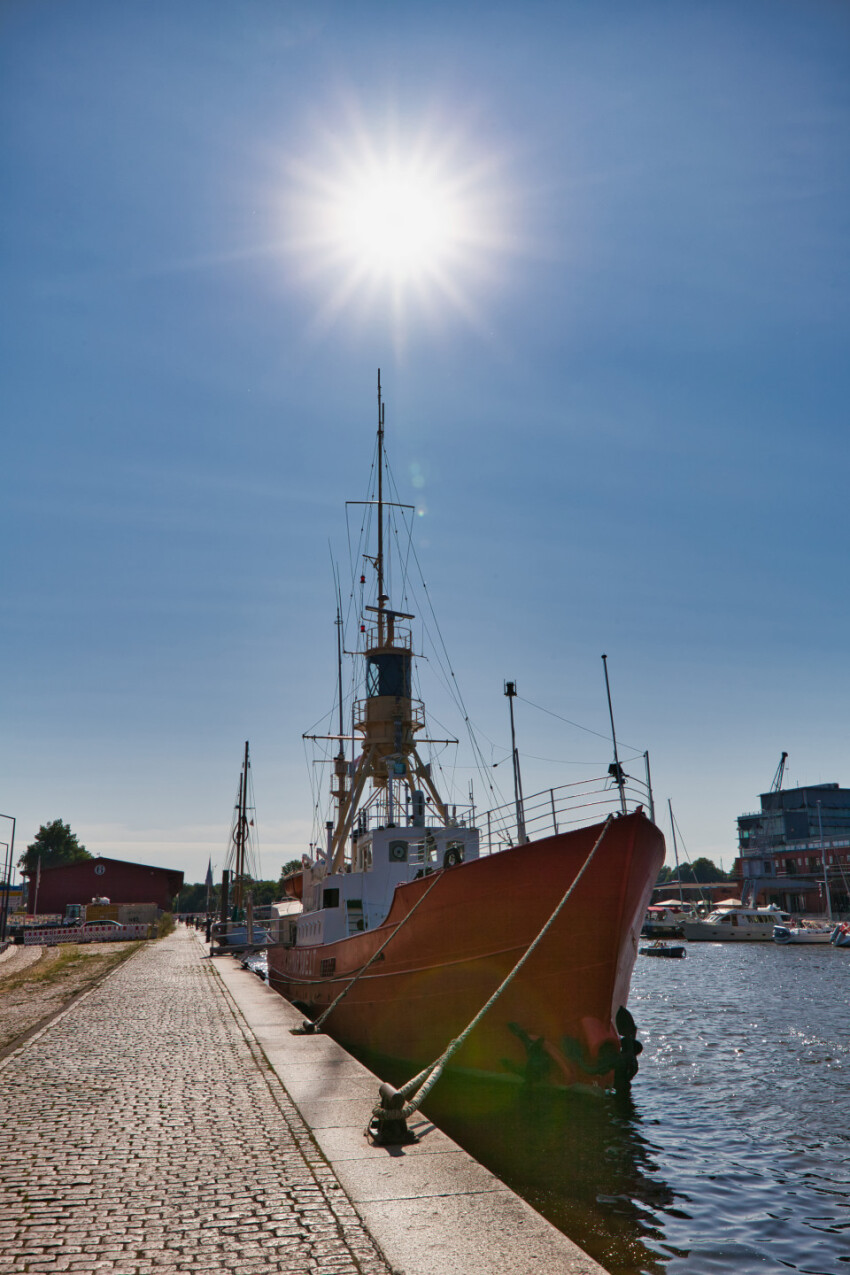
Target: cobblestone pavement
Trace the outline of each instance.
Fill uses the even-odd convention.
[[[392,1275],[279,1081],[264,1061],[193,936],[182,930],[141,950],[0,1065],[0,1273],[101,1272],[111,1275],[161,1275],[189,1271],[204,1275]]]

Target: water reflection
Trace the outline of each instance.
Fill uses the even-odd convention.
[[[429,1097],[425,1111],[443,1129],[615,1275],[759,1275],[787,1270],[805,1275],[850,1275],[850,1027],[850,951],[776,947],[772,945],[690,945],[688,962],[638,962],[630,1002],[645,1049],[630,1101],[580,1094],[554,1094],[444,1076]],[[388,1074],[376,1061],[364,1060],[396,1085],[410,1077]]]
[[[643,1133],[641,1116],[633,1101],[578,1093],[554,1094],[444,1076],[429,1099],[426,1110],[433,1120],[512,1188],[610,1270],[626,1275],[635,1272],[660,1273],[664,1268],[656,1247],[663,1235],[654,1221],[660,1211],[686,1207],[686,1201],[677,1198],[661,1173],[652,1143]]]

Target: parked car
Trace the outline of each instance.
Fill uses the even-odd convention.
[[[120,922],[105,919],[85,922],[79,929],[81,937],[89,936],[94,939],[105,941],[116,936],[126,928]]]

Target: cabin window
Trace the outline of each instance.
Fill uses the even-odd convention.
[[[368,697],[387,696],[411,698],[411,667],[409,654],[402,652],[391,652],[380,654],[370,655],[367,660],[366,677],[366,691]]]
[[[323,892],[323,908],[335,908],[339,907],[339,888],[326,888]]]
[[[389,859],[392,862],[406,862],[408,858],[408,843],[404,840],[394,840],[389,842],[389,849],[388,847]]]

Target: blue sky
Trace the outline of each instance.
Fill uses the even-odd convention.
[[[608,653],[619,735],[650,755],[658,805],[671,798],[690,854],[733,861],[736,815],[755,806],[786,749],[789,783],[850,781],[847,723],[848,221],[850,197],[850,9],[828,2],[431,4],[6,0],[0,18],[3,447],[0,808],[16,817],[21,850],[43,822],[62,817],[92,851],[183,868],[191,881],[223,862],[243,742],[250,738],[263,866],[270,877],[309,840],[311,789],[301,736],[330,706],[335,688],[332,559],[348,561],[344,501],[365,498],[373,443],[376,369],[382,368],[390,458],[401,499],[418,504],[417,548],[465,702],[497,760],[510,742],[502,681],[515,678],[523,698],[604,734],[608,723],[600,654]],[[416,157],[443,177],[466,209],[465,234],[438,271],[394,282],[321,233],[326,207],[390,157]],[[526,791],[605,770],[605,743],[518,702],[517,720]]]

